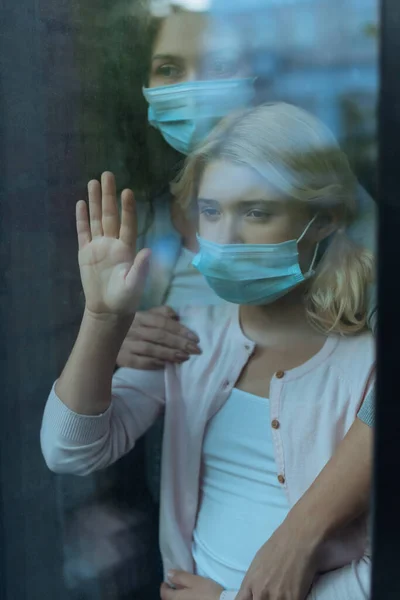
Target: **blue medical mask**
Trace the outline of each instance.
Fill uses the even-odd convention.
[[[227,79],[189,82],[152,88],[143,88],[143,94],[149,105],[148,112],[148,120],[150,124],[159,130],[168,144],[183,154],[187,154],[210,133],[217,122],[234,110],[249,106],[255,95],[253,83],[254,78],[243,78],[241,79]]]
[[[300,268],[298,257],[298,245],[317,216],[314,216],[298,240],[292,240],[277,244],[219,244],[208,241],[198,236],[199,250],[192,263],[204,276],[208,284],[218,296],[231,303],[242,305],[265,305],[273,302],[284,295],[314,274],[313,268],[315,263],[319,244],[317,244],[311,264],[307,272],[303,274]]]

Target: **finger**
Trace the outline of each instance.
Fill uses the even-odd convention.
[[[173,570],[168,572],[168,580],[175,585],[180,586],[186,588],[191,588],[195,586],[197,581],[199,577],[184,571],[177,571]]]
[[[175,336],[178,336],[197,344],[199,343],[199,339],[196,334],[175,320],[149,311],[138,313],[135,318],[137,324],[141,325],[141,326],[155,329],[169,333]],[[151,341],[153,341],[152,337]]]
[[[84,200],[79,200],[76,206],[76,224],[78,240],[78,245],[80,251],[92,240],[91,236],[87,204]]]
[[[104,172],[101,177],[102,201],[102,224],[104,235],[111,237],[117,238],[119,234],[119,229],[120,227],[117,203],[115,177],[111,172]]]
[[[119,235],[120,239],[126,244],[131,247],[136,247],[137,231],[137,225],[135,203],[133,192],[126,188],[121,195],[121,225]]]
[[[201,355],[201,350],[199,345],[186,338],[179,335],[172,334],[164,328],[156,328],[140,326],[136,331],[135,334],[134,342],[142,342],[151,344],[160,349],[160,354],[156,357],[166,360],[172,360],[173,353],[178,352],[183,352],[189,355]]]
[[[132,266],[125,277],[125,282],[128,289],[129,289],[139,298],[144,288],[149,270],[150,257],[151,253],[149,249],[142,249],[136,256]]]
[[[180,600],[182,596],[182,591],[171,588],[167,583],[163,582],[161,585],[160,590],[160,596],[161,600]]]
[[[161,585],[160,590],[160,596],[161,600],[173,600],[175,596],[173,592],[175,592],[176,591],[169,587],[164,581]]]
[[[164,305],[163,306],[155,307],[148,310],[149,313],[162,315],[163,316],[174,319],[179,319],[179,316],[171,307]]]
[[[129,343],[127,347],[131,355],[138,358],[141,357],[148,360],[152,360],[160,361],[164,365],[167,363],[181,363],[187,361],[190,357],[190,353],[184,350],[178,349],[173,349],[162,346],[161,345],[145,341],[140,340]]]
[[[101,211],[101,188],[100,184],[97,180],[93,180],[88,183],[89,208],[90,220],[90,225],[92,238],[95,237],[102,236],[103,235]]]

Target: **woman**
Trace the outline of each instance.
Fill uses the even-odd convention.
[[[261,106],[228,119],[192,154],[175,189],[177,197],[195,199],[199,208],[199,250],[194,263],[217,295],[231,304],[180,310],[181,321],[201,334],[203,352],[178,365],[168,364],[163,371],[121,369],[113,376],[114,362],[138,306],[146,277],[149,252],[143,249],[134,260],[135,233],[132,224],[133,199],[130,191],[123,192],[120,228],[113,179],[107,174],[102,177],[103,197],[98,182],[89,184],[90,228],[85,202],[78,203],[77,218],[81,275],[87,307],[75,348],[47,403],[42,426],[42,449],[49,468],[83,475],[107,466],[130,450],[161,412],[165,410],[160,538],[165,574],[172,568],[186,571],[175,584],[178,590],[162,585],[162,597],[217,598],[239,588],[256,551],[284,523],[343,440],[372,384],[374,367],[374,343],[366,331],[366,288],[374,273],[371,255],[351,242],[345,230],[356,218],[355,181],[346,159],[329,132],[319,121],[294,106],[279,104]],[[316,600],[367,598],[369,560],[365,518],[340,531],[319,532],[309,550],[313,558],[315,579],[309,597]]]

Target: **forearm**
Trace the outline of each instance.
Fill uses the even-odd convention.
[[[316,545],[323,543],[331,534],[347,525],[366,511],[369,503],[371,486],[373,430],[357,418],[353,425],[333,456],[311,486],[290,512],[287,520],[297,524],[297,528]]]
[[[66,365],[56,385],[56,392],[61,401],[71,410],[81,415],[97,415],[106,411],[111,401],[111,390],[112,378],[119,350],[132,322],[132,318],[106,317],[96,316],[85,310],[77,340]]]

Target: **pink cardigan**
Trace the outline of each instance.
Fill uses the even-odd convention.
[[[160,544],[165,574],[170,569],[180,569],[192,572],[194,568],[191,549],[199,499],[199,482],[203,438],[208,421],[224,404],[255,346],[241,331],[238,316],[238,306],[188,308],[181,312],[181,321],[199,334],[203,354],[192,358],[180,366],[170,365],[163,371],[143,371],[121,368],[113,378],[111,407],[100,416],[83,416],[70,411],[60,400],[52,389],[45,408],[41,433],[42,452],[49,468],[56,472],[84,475],[107,466],[129,451],[162,411],[166,411],[162,461],[160,532]],[[348,338],[329,336],[322,349],[306,363],[289,371],[276,373],[270,384],[270,421],[278,421],[280,426],[272,428],[277,474],[291,507],[299,500],[331,457],[353,422],[371,382],[374,364],[374,341],[369,333]],[[323,570],[329,572],[319,577],[310,593],[309,600],[353,600],[368,598],[370,556],[367,541],[367,522],[364,518],[327,542],[321,556]]]

